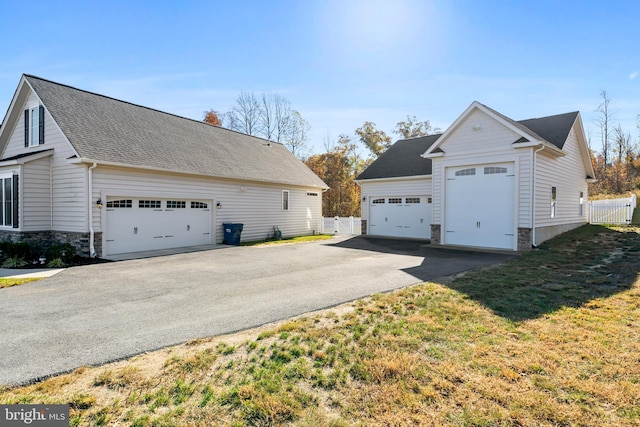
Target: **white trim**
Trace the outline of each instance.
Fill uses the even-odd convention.
[[[0,167],[16,165],[20,165],[36,160],[49,156],[53,156],[53,149],[43,150],[44,151],[34,153],[17,159],[5,161],[0,161]]]
[[[291,210],[290,203],[291,200],[290,195],[290,191],[288,190],[282,190],[281,195],[281,208],[283,212],[287,212]],[[286,194],[286,210],[285,207],[285,192]]]
[[[274,184],[282,186],[288,186],[302,188],[316,188],[325,190],[329,187],[320,187],[310,184],[295,184],[278,181],[254,179],[254,180],[238,177],[231,177],[214,175],[202,173],[190,172],[147,166],[142,166],[113,162],[103,161],[95,159],[73,157],[68,159],[69,164],[96,163],[105,166],[109,166],[142,171],[152,171],[163,172],[169,174],[174,174],[194,176],[200,176],[219,179],[222,180],[240,182],[255,182],[269,184]]]
[[[433,175],[415,175],[411,176],[396,177],[382,178],[374,178],[370,179],[354,180],[357,184],[366,183],[386,182],[395,181],[411,180],[420,179],[431,179]]]

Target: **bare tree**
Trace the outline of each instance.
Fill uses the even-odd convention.
[[[605,171],[610,161],[610,156],[611,148],[610,139],[611,133],[610,124],[613,118],[613,113],[610,108],[610,99],[606,91],[602,90],[600,95],[602,99],[602,102],[596,110],[600,115],[596,121],[600,128],[602,145],[602,153],[604,161],[604,165]]]
[[[236,101],[236,105],[227,113],[225,117],[228,124],[227,128],[234,130],[250,135],[258,135],[262,131],[261,126],[261,121],[260,116],[261,112],[261,108],[260,104],[253,93],[246,92],[242,92]]]
[[[633,150],[631,141],[632,141],[630,132],[624,132],[620,124],[614,128],[614,135],[615,145],[613,148],[613,152],[617,155],[617,159],[618,163],[626,162],[630,154]]]
[[[298,111],[292,110],[292,113],[288,117],[287,123],[290,123],[284,136],[284,142],[285,144],[293,154],[300,158],[304,157],[304,153],[306,150],[310,126],[306,120],[301,115]]]

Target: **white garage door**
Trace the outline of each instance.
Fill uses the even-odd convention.
[[[114,254],[199,245],[212,243],[211,236],[211,201],[197,200],[172,199],[108,198],[106,208],[106,245],[105,252],[110,255]]]
[[[447,244],[483,247],[507,249],[514,249],[515,244],[514,205],[514,163],[509,163],[499,164],[483,165],[447,168],[446,172],[445,219],[445,232],[444,239]]]
[[[369,212],[369,234],[383,236],[417,238],[428,239],[431,235],[430,227],[432,220],[432,205],[430,196],[380,196],[376,197],[370,197]]]

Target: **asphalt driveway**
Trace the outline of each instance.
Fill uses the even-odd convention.
[[[0,289],[0,384],[21,384],[74,369],[83,365],[96,365],[195,339],[230,333],[346,302],[369,295],[504,261],[512,255],[456,251],[433,248],[418,242],[353,238],[335,238],[330,240],[302,244],[253,247],[228,247],[208,251],[70,268],[52,277],[26,285]]]

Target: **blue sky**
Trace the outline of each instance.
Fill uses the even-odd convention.
[[[285,96],[310,124],[312,152],[322,152],[324,139],[350,134],[367,120],[389,133],[408,113],[445,130],[475,99],[516,120],[581,110],[586,131],[592,133],[592,148],[600,149],[599,133],[594,123],[602,89],[608,91],[617,122],[637,139],[636,117],[640,112],[640,1],[458,1],[454,0],[228,1],[89,1],[23,2],[0,0],[3,19],[0,25],[0,115],[6,112],[22,72],[198,120],[208,108],[228,112],[241,91],[274,92]]]

